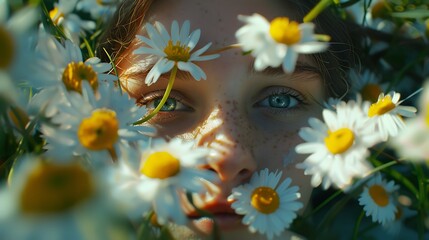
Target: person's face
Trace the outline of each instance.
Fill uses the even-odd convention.
[[[160,136],[171,138],[175,137],[197,140],[198,145],[209,147],[213,150],[210,164],[204,167],[217,173],[221,181],[219,185],[220,192],[214,193],[210,199],[203,197],[199,207],[213,212],[225,238],[238,234],[246,240],[245,234],[250,234],[246,227],[240,223],[241,219],[231,213],[227,200],[232,188],[247,182],[254,172],[266,168],[274,171],[278,169],[283,171],[283,178],[292,177],[292,184],[300,186],[301,200],[306,205],[311,192],[310,179],[294,166],[303,158],[294,153],[294,148],[301,140],[297,132],[307,124],[307,119],[311,116],[319,116],[321,111],[320,103],[324,100],[324,89],[317,65],[311,57],[301,57],[294,73],[289,75],[284,74],[281,69],[268,69],[262,72],[255,72],[252,67],[253,59],[250,55],[244,56],[238,48],[222,52],[220,58],[210,61],[196,63],[206,72],[207,80],[195,81],[190,75],[179,73],[167,104],[171,111],[161,111],[149,122],[157,127]],[[270,20],[275,17],[297,15],[282,1],[236,0],[201,1],[197,0],[164,0],[155,2],[149,10],[149,22],[159,21],[169,29],[172,21],[177,19],[180,25],[185,20],[191,20],[191,31],[200,28],[202,32],[198,48],[209,42],[213,42],[212,50],[221,48],[236,42],[234,35],[236,30],[243,25],[237,19],[238,14],[249,15],[257,12]],[[149,86],[144,85],[145,72],[149,70],[142,67],[142,77],[132,79],[121,75],[121,80],[133,97],[151,109],[162,96],[168,81],[168,74],[160,78],[157,83]],[[208,218],[191,220],[190,228],[197,232],[207,233],[211,231],[212,223]],[[130,54],[120,63],[121,74],[145,58],[142,54],[138,56]],[[133,44],[128,53],[142,45]],[[143,29],[136,34],[148,36]]]

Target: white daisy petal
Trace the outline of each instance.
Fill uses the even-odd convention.
[[[282,66],[284,71],[287,73],[291,73],[294,71],[297,59],[298,59],[298,53],[294,51],[290,48],[287,51],[285,56],[283,62]]]
[[[189,35],[190,31],[190,22],[191,21],[187,20],[183,22],[182,26],[180,31],[179,38],[181,42],[185,42],[187,39]]]
[[[326,43],[322,42],[310,42],[306,43],[302,43],[299,45],[294,46],[293,48],[297,53],[308,54],[316,53],[321,52],[327,50],[327,48],[330,46]]]
[[[201,35],[201,31],[198,29],[196,30],[194,30],[188,38],[187,41],[185,41],[186,44],[190,49],[191,50],[195,47],[199,40]]]
[[[204,79],[205,80],[207,78],[206,75],[202,69],[198,66],[191,62],[186,62],[188,63],[183,62],[179,62],[178,65],[178,67],[180,70],[187,71],[191,74],[194,79],[198,81],[202,79]]]
[[[160,34],[158,32],[154,26],[148,23],[145,26],[147,32],[150,38],[156,47],[160,49],[163,49],[166,45],[167,44]]]
[[[301,42],[310,42],[314,41],[314,35],[313,37],[315,26],[313,23],[302,23],[301,25],[300,23],[301,34],[302,34],[301,38]]]
[[[164,45],[165,44],[170,40],[170,36],[168,32],[165,28],[163,24],[159,22],[155,22],[155,26],[160,34],[163,40]]]
[[[182,42],[182,38],[181,40],[180,35],[179,25],[177,21],[173,21],[171,25],[171,39],[173,42],[174,43],[178,42],[178,41]]]
[[[174,62],[169,61],[166,59],[161,58],[153,67],[149,72],[146,78],[145,83],[148,85],[150,85],[154,83],[159,79],[160,75],[169,71],[173,68],[174,64]]]

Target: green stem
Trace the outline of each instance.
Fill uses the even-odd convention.
[[[399,162],[393,161],[389,161],[391,162],[388,162],[384,164],[378,166],[371,171],[368,175],[372,175],[372,174],[380,171],[384,169],[394,165],[398,163]]]
[[[85,47],[86,47],[88,51],[89,57],[95,57],[94,51],[92,49],[88,41],[84,36],[83,39],[84,43],[83,43]]]
[[[103,49],[109,60],[115,74],[118,78],[117,83],[118,83],[118,87],[120,91],[121,96],[123,94],[121,82],[119,78],[118,72],[116,66],[116,65],[111,57],[111,55],[107,52],[106,48],[103,48]]]
[[[333,3],[333,0],[321,0],[305,17],[304,15],[303,22],[310,22],[315,18],[324,10],[331,4]]]
[[[353,232],[353,236],[352,239],[354,240],[358,239],[360,225],[364,216],[365,212],[363,210],[356,221]]]
[[[418,233],[419,239],[423,239],[424,237],[425,226],[424,225],[425,214],[426,196],[426,187],[424,179],[425,179],[425,175],[421,166],[414,163],[414,167],[416,171],[419,191],[418,200],[419,206],[418,204],[419,213],[419,217],[422,221],[419,221],[418,229]]]
[[[154,116],[161,110],[168,98],[173,86],[175,79],[176,74],[178,69],[176,65],[175,65],[172,70],[170,76],[167,87],[163,96],[163,97],[157,107],[148,115],[142,119],[134,123],[134,125],[138,125],[143,123],[149,120]]]

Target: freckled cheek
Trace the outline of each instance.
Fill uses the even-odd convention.
[[[267,133],[262,136],[259,136],[253,139],[253,143],[254,149],[255,159],[258,163],[259,168],[264,168],[266,167],[274,169],[283,169],[287,165],[293,165],[300,160],[298,155],[294,154],[295,153],[294,149],[296,145],[302,141],[295,131],[291,133],[281,134],[269,134]],[[291,158],[292,163],[286,158]]]

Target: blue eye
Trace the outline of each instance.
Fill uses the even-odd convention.
[[[267,97],[257,103],[257,106],[261,107],[282,108],[286,109],[288,108],[292,108],[298,105],[299,104],[299,100],[295,97],[289,94],[283,93],[279,94],[274,94]]]
[[[187,105],[183,103],[181,99],[183,99],[180,94],[176,93],[177,92],[172,92],[160,110],[160,112],[164,112],[185,111],[192,111],[192,108]],[[163,96],[164,91],[155,91],[157,92],[153,92],[146,95],[145,98],[140,101],[140,105],[144,105],[149,109],[155,109],[160,103]]]
[[[172,98],[168,98],[167,100],[160,110],[161,111],[172,111],[176,110],[177,105],[178,101],[176,99]],[[156,108],[159,104],[161,102],[161,98],[159,98],[152,101],[153,103],[153,107]]]

